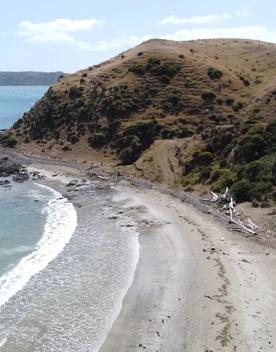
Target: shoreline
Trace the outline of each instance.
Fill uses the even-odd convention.
[[[133,284],[126,296],[120,316],[114,324],[100,352],[141,350],[160,351],[195,351],[271,351],[276,343],[275,335],[276,331],[274,290],[275,292],[276,283],[272,267],[276,262],[276,258],[274,250],[267,257],[264,247],[241,236],[230,232],[208,215],[198,213],[197,209],[154,190],[143,191],[128,186],[122,189],[131,196],[139,200],[153,216],[166,223],[140,234],[141,254]]]
[[[47,214],[43,228],[42,235],[30,253],[20,258],[16,265],[2,275],[0,279],[0,308],[4,306],[9,300],[26,286],[29,280],[47,267],[49,263],[53,261],[63,250],[66,245],[70,240],[77,226],[77,214],[72,204],[69,203],[61,194],[51,187],[34,182],[35,186],[42,189],[46,189],[48,193],[48,200],[47,205],[44,210]],[[57,221],[59,216],[64,221]],[[52,251],[48,251],[50,247]],[[62,238],[59,236],[63,234]]]
[[[99,352],[107,352],[115,350],[120,352],[145,350],[162,352],[235,351],[271,351],[276,346],[275,293],[276,283],[273,267],[276,263],[276,252],[271,247],[267,256],[265,245],[231,232],[217,217],[200,211],[194,205],[176,198],[169,194],[152,188],[143,188],[122,180],[116,189],[121,193],[126,193],[126,198],[137,204],[140,219],[138,228],[140,247],[140,258],[134,275],[134,279],[123,300],[121,311],[111,328]],[[31,165],[56,174],[52,181],[60,182],[59,177],[71,175],[76,178],[84,176],[81,171],[61,165],[50,165],[45,164]],[[143,220],[145,213],[153,219],[148,223]]]

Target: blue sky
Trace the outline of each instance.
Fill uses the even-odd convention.
[[[275,0],[219,0],[134,0],[130,1],[122,0],[111,1],[101,0],[49,0],[45,1],[33,0],[8,0],[1,3],[0,26],[0,71],[7,71],[32,70],[73,72],[109,58],[122,51],[150,38],[164,38],[176,40],[185,40],[205,38],[236,37],[262,40],[276,43],[276,24],[275,20],[276,4]]]

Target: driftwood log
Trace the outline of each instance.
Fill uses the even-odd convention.
[[[248,234],[252,235],[256,235],[258,227],[248,218],[245,222],[241,220],[239,211],[238,213],[235,207],[236,204],[227,187],[224,194],[217,193],[211,192],[212,197],[201,197],[201,202],[206,205],[211,206],[217,206],[220,212],[222,212],[228,219],[229,224],[234,224],[234,230],[239,232]]]

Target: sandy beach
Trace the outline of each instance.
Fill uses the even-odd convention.
[[[275,297],[275,283],[274,266],[276,261],[275,252],[271,250],[266,254],[266,248],[228,231],[208,214],[203,214],[193,207],[171,197],[154,190],[141,191],[134,188],[124,187],[118,190],[137,203],[143,205],[154,218],[162,221],[165,225],[158,225],[148,230],[141,230],[140,240],[141,246],[141,255],[133,284],[124,300],[123,308],[105,343],[100,351],[137,351],[145,349],[151,351],[273,351],[276,342]]]
[[[114,204],[118,203],[136,218],[139,233],[140,255],[132,284],[123,300],[122,308],[99,352],[126,351],[200,352],[237,351],[243,352],[274,351],[276,344],[276,296],[275,291],[276,283],[275,274],[276,254],[275,250],[227,229],[227,223],[222,223],[211,215],[203,212],[191,205],[153,188],[136,187],[125,181],[121,181],[118,185],[110,185],[115,188]],[[80,177],[83,172],[63,166],[35,165],[31,166],[45,171],[52,187],[63,181],[63,176]],[[80,206],[78,213],[83,212]],[[85,202],[86,198],[78,201]]]

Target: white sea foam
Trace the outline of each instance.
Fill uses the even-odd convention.
[[[58,192],[47,186],[37,184],[38,187],[49,190],[52,194],[52,196],[44,210],[46,217],[46,222],[44,226],[44,232],[42,238],[37,244],[33,252],[21,259],[18,265],[2,276],[0,278],[0,307],[8,302],[10,298],[22,289],[33,276],[42,270],[61,253],[65,246],[69,241],[74,232],[77,225],[77,214],[72,204]]]
[[[5,345],[7,341],[7,337],[3,338],[5,339],[0,340],[0,348],[4,346]]]

